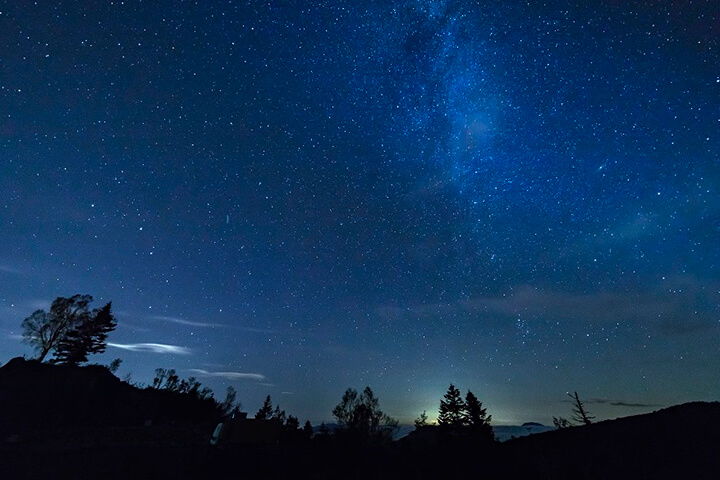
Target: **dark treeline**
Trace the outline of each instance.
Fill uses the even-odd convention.
[[[116,378],[107,367],[43,363],[16,358],[0,368],[0,461],[4,478],[126,478],[231,479],[240,478],[363,479],[516,478],[552,479],[649,478],[715,478],[720,468],[720,404],[687,404],[646,415],[561,429],[499,444],[487,427],[490,417],[472,391],[463,396],[453,384],[438,402],[438,425],[428,425],[426,414],[418,417],[415,431],[401,440],[391,441],[397,423],[382,411],[380,401],[368,386],[360,392],[347,389],[333,410],[337,428],[315,431],[267,399],[251,419],[240,407],[232,390],[224,401],[215,401],[197,381],[178,379],[173,371],[160,369],[153,384],[142,388]],[[250,428],[258,437],[242,436],[211,446],[211,440],[218,424],[235,422]],[[278,427],[264,429],[251,422]]]
[[[79,478],[272,479],[449,479],[472,478],[592,479],[617,478],[717,478],[720,467],[720,404],[695,403],[677,406],[651,414],[597,423],[576,392],[571,393],[571,418],[553,417],[557,430],[500,443],[494,438],[490,415],[470,389],[463,394],[453,383],[438,401],[437,423],[429,424],[426,412],[421,412],[414,423],[416,429],[401,440],[393,440],[399,423],[381,410],[380,401],[371,388],[345,390],[332,412],[335,423],[316,428],[274,404],[269,394],[253,417],[243,410],[234,387],[228,387],[223,400],[193,377],[182,379],[174,369],[157,368],[153,381],[147,386],[114,376],[122,360],[116,359],[109,365],[85,365],[90,354],[104,352],[108,336],[117,324],[109,304],[90,310],[91,296],[79,295],[54,300],[49,311],[38,310],[23,321],[23,338],[38,352],[35,360],[16,358],[0,368],[0,470],[2,478],[45,479]]]
[[[438,426],[419,425],[416,440],[392,441],[398,422],[382,412],[379,400],[369,386],[359,392],[351,388],[346,390],[333,410],[337,427],[314,432],[308,421],[302,425],[296,416],[287,413],[268,396],[262,406],[250,420],[242,410],[234,390],[230,388],[224,401],[215,400],[210,392],[194,379],[181,379],[173,370],[159,369],[151,385],[143,387],[121,380],[110,372],[110,368],[98,365],[78,366],[15,358],[0,369],[0,463],[10,478],[204,478],[209,474],[214,478],[354,478],[365,475],[375,478],[395,478],[414,469],[411,458],[451,446],[459,451],[474,445],[490,452],[494,441],[474,435],[473,408],[464,401],[450,405],[448,413],[463,419]],[[242,436],[212,445],[210,440],[219,423],[234,423],[247,427],[257,436]],[[425,459],[423,470],[429,465]]]

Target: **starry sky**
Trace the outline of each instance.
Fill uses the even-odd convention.
[[[639,1],[494,1],[418,0],[396,1],[22,1],[0,1],[0,363],[33,351],[21,341],[20,321],[58,296],[93,294],[96,308],[111,300],[119,322],[106,352],[90,361],[124,360],[118,374],[149,384],[157,367],[175,368],[182,377],[194,376],[223,398],[226,386],[234,386],[247,411],[254,413],[268,394],[289,413],[314,422],[328,421],[345,388],[372,386],[384,411],[406,423],[426,410],[432,419],[449,384],[474,391],[498,425],[541,420],[571,413],[565,392],[576,390],[599,419],[636,414],[691,400],[718,400],[720,389],[720,6],[715,0]]]

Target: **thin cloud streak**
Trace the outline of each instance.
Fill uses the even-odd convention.
[[[254,333],[273,334],[278,332],[277,331],[268,329],[230,325],[217,323],[199,322],[187,320],[181,318],[169,316],[149,316],[148,318],[155,320],[169,322],[181,325],[203,328],[211,328],[215,327],[222,328],[233,328]]]
[[[204,328],[213,327],[226,327],[226,325],[214,323],[198,322],[190,321],[175,317],[163,316],[151,316],[150,318],[157,320],[170,322],[182,325],[198,327]]]
[[[190,349],[183,347],[172,345],[153,343],[145,343],[123,344],[112,343],[108,342],[108,346],[125,350],[137,352],[157,353],[164,354],[170,354],[189,355],[192,353]]]
[[[645,403],[629,402],[618,400],[597,399],[593,399],[584,403],[595,404],[608,404],[612,406],[628,407],[633,408],[641,408],[662,407],[662,405],[658,404]]]
[[[462,313],[496,315],[511,318],[521,315],[526,318],[541,317],[550,319],[579,321],[596,324],[632,321],[645,322],[661,329],[661,333],[698,332],[716,327],[716,323],[712,322],[718,310],[714,306],[720,302],[720,289],[716,283],[702,281],[689,277],[679,277],[636,293],[610,292],[598,292],[581,295],[565,292],[541,289],[528,285],[516,286],[508,295],[478,297],[462,301],[436,304],[410,305],[405,307],[389,306],[380,306],[375,310],[383,317],[389,319],[405,318],[411,316],[431,319],[438,316]],[[671,295],[667,294],[668,289],[676,289],[678,293]],[[688,328],[688,317],[692,317],[691,329]]]
[[[596,398],[594,399],[584,400],[583,399],[581,403],[591,405],[591,404],[600,405],[607,405],[620,407],[637,408],[647,408],[662,407],[663,405],[659,404],[636,402],[629,402],[621,400],[600,399]],[[564,403],[575,403],[574,400],[565,400],[565,399],[561,401]]]
[[[223,378],[229,380],[243,380],[247,379],[261,381],[267,379],[264,375],[257,373],[228,372],[212,372],[200,369],[190,369],[189,371],[199,376],[204,377],[214,377]]]

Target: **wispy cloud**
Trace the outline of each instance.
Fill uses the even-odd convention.
[[[187,355],[191,354],[191,350],[187,348],[178,346],[154,343],[144,343],[124,344],[112,343],[108,342],[108,346],[125,350],[137,352],[142,352],[166,354],[174,354]]]
[[[229,380],[243,380],[247,379],[261,381],[265,380],[267,378],[264,375],[257,373],[229,372],[230,371],[211,372],[206,370],[198,369],[190,369],[189,371],[201,377],[214,377],[223,378]]]
[[[646,403],[632,402],[628,402],[620,400],[596,399],[592,399],[585,403],[596,404],[608,404],[612,406],[628,407],[635,408],[640,408],[661,407],[662,405],[658,404]]]
[[[657,404],[634,403],[633,403],[618,401],[610,402],[610,404],[614,406],[631,407],[649,408],[652,407],[660,407],[663,405]]]
[[[621,407],[636,408],[645,408],[662,407],[661,404],[648,403],[636,402],[631,402],[620,400],[601,399],[595,398],[596,399],[583,400],[583,404],[599,404],[615,406]],[[574,403],[574,400],[563,400],[563,402],[568,403]]]
[[[23,273],[19,270],[8,266],[0,264],[0,272],[4,273],[13,274],[18,274]]]
[[[197,327],[205,328],[210,327],[226,327],[226,325],[214,323],[203,322],[199,322],[187,320],[180,318],[168,316],[151,316],[150,318],[157,320],[169,322],[182,325]]]
[[[251,327],[240,326],[217,323],[203,322],[188,320],[182,318],[170,316],[150,316],[146,318],[149,318],[153,320],[168,322],[188,326],[202,328],[210,328],[214,327],[221,328],[231,328],[254,333],[273,334],[278,332],[273,330]]]
[[[526,318],[544,318],[601,324],[605,322],[642,321],[653,325],[664,333],[695,333],[718,326],[712,319],[716,318],[720,301],[720,287],[714,283],[703,282],[692,278],[675,278],[638,292],[597,292],[582,294],[536,288],[530,285],[519,285],[504,295],[478,297],[457,302],[437,304],[411,305],[403,307],[391,306],[380,306],[376,311],[382,316],[389,319],[405,318],[410,316],[431,319],[441,315],[464,313],[509,317],[520,315]]]

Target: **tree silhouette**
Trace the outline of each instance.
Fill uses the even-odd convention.
[[[58,363],[76,365],[87,361],[87,355],[105,352],[108,334],[116,328],[117,322],[111,311],[111,304],[110,302],[98,310],[94,310],[88,315],[84,315],[81,320],[74,326],[69,328],[66,333],[58,340],[54,355],[54,361]]]
[[[361,439],[389,440],[397,428],[398,422],[384,413],[379,408],[379,402],[368,385],[361,394],[349,387],[343,395],[341,402],[335,407],[332,413],[337,420],[340,430],[347,435]]]
[[[213,393],[211,389],[207,387],[201,387],[201,383],[194,377],[190,377],[186,380],[179,377],[174,369],[170,369],[156,368],[156,375],[150,388],[158,389],[191,396],[200,400],[213,399]],[[222,412],[223,404],[215,402]]]
[[[489,440],[494,442],[494,434],[490,423],[492,416],[487,414],[486,409],[482,408],[482,404],[474,394],[468,390],[465,401],[465,406],[463,418],[465,423],[469,429],[470,434],[476,437]]]
[[[459,390],[451,383],[440,404],[438,419],[438,424],[447,427],[462,427],[465,423],[464,415],[465,407],[465,403],[462,398]]]
[[[227,416],[230,415],[234,408],[234,405],[236,400],[237,394],[236,390],[232,386],[228,386],[226,390],[226,396],[225,400],[221,403],[219,405],[220,410],[223,416]]]
[[[262,406],[255,415],[255,419],[264,420],[268,420],[272,418],[273,414],[273,410],[272,403],[270,395],[268,395],[265,400]]]
[[[151,386],[151,388],[176,392],[179,390],[180,380],[174,369],[157,368],[155,371],[156,375]]]
[[[299,430],[300,426],[299,419],[293,415],[289,415],[284,425],[286,429],[291,431],[295,431]]]
[[[419,429],[423,427],[427,426],[427,422],[428,418],[425,410],[420,415],[419,417],[414,420],[414,425],[416,429]]]
[[[203,399],[214,396],[211,389],[207,387],[201,387],[201,383],[194,377],[190,377],[186,380],[181,380],[178,390],[179,393],[187,394],[191,396],[202,400]]]
[[[558,429],[567,428],[573,426],[571,422],[565,418],[563,417],[554,417],[553,415],[553,425]]]
[[[309,420],[307,421],[306,421],[303,427],[303,431],[304,437],[308,439],[312,438],[313,434],[312,426]]]
[[[276,406],[271,417],[273,419],[279,420],[282,425],[286,422],[286,413],[285,411],[281,409],[279,405],[276,405]]]
[[[577,423],[586,425],[590,425],[595,417],[590,415],[579,398],[578,394],[576,391],[572,394],[568,393],[568,395],[573,400],[572,419]]]
[[[56,348],[59,342],[65,337],[68,332],[86,321],[90,315],[88,306],[93,296],[77,294],[69,298],[57,297],[53,302],[48,313],[41,309],[34,312],[22,321],[23,335],[23,341],[31,345],[38,353],[38,360],[42,362],[50,351]]]
[[[110,362],[110,363],[107,367],[107,368],[111,373],[115,374],[119,368],[122,363],[122,359],[118,358],[117,358]]]

